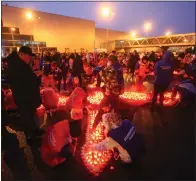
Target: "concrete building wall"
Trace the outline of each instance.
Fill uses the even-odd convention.
[[[95,31],[95,48],[100,48],[102,43],[107,42],[107,30],[102,28],[96,28]],[[119,40],[126,39],[130,39],[130,34],[125,32],[118,31],[112,30],[109,29],[108,34],[108,41]]]
[[[69,17],[53,14],[47,13],[21,8],[12,7],[2,5],[2,15],[3,25],[11,27],[20,27],[20,34],[29,34],[34,35],[34,41],[45,41],[48,47],[57,47],[58,51],[63,52],[65,51],[65,48],[69,48],[71,51],[75,50],[80,51],[82,47],[85,50],[91,51],[94,49],[95,35],[95,22],[93,21],[76,18]],[[33,16],[33,20],[28,20],[26,17],[26,12],[28,11],[32,12]]]

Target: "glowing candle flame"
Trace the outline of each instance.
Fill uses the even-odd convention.
[[[111,155],[111,151],[100,151],[92,150],[90,149],[90,145],[98,143],[105,139],[104,130],[104,128],[102,123],[99,124],[94,132],[90,132],[91,129],[96,115],[98,111],[89,111],[88,123],[87,127],[86,136],[86,141],[82,148],[81,155],[82,158],[85,165],[91,173],[95,175],[95,176],[99,175],[105,167],[111,158],[112,154]],[[124,92],[124,94],[120,95],[120,99],[122,99],[135,104],[138,102],[140,102],[144,103],[152,100],[152,94],[150,94],[142,92]],[[103,92],[97,91],[87,97],[87,100],[92,104],[94,104],[99,105],[104,96]],[[164,95],[164,105],[168,106],[172,106],[176,102],[180,100],[180,96],[178,93],[174,99],[172,99],[172,93],[167,91]],[[58,106],[61,105],[66,105],[66,100],[67,102],[68,97],[58,95],[59,99]],[[44,109],[44,108],[43,104],[37,109]]]

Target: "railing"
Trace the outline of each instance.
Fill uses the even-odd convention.
[[[151,47],[168,46],[192,46],[196,45],[196,33],[190,33],[188,34],[182,34],[167,36],[156,37],[148,38],[140,38],[128,40],[116,40],[115,43],[115,48],[129,48],[133,47],[137,48],[142,47]]]

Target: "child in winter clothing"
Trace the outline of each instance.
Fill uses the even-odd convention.
[[[66,107],[69,113],[70,113],[70,117],[69,121],[70,125],[70,131],[72,138],[75,143],[75,149],[77,145],[78,136],[79,138],[81,134],[81,124],[83,117],[83,115],[84,101],[87,96],[86,92],[82,89],[83,88],[78,87],[76,88],[75,88],[71,95],[69,97],[66,103]]]
[[[148,67],[147,69],[148,65],[148,62],[147,64],[148,59],[145,55],[140,62],[139,60],[136,65],[136,73],[135,71],[136,75],[136,82],[138,85],[140,90],[141,90],[143,86],[142,87],[143,81],[145,77],[148,72]]]
[[[92,149],[100,150],[100,151],[113,149],[114,151],[118,153],[118,155],[123,162],[126,163],[131,163],[136,160],[144,153],[145,149],[144,143],[142,138],[135,132],[135,128],[132,123],[128,120],[127,119],[123,120],[122,120],[118,114],[113,111],[112,112],[104,114],[102,118],[103,119],[103,123],[105,127],[105,133],[107,137],[101,142],[100,143],[91,145]]]
[[[71,156],[72,156],[72,146],[71,141],[72,143],[69,126],[69,123],[66,119],[55,124],[47,129],[46,133],[43,138],[42,142],[41,151],[41,156],[44,162],[48,165],[52,167],[54,167],[62,163],[66,160]]]

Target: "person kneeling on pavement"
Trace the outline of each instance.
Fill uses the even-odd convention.
[[[190,64],[185,70],[185,74],[183,75],[183,79],[179,84],[175,86],[173,90],[172,99],[174,99],[178,91],[180,93],[181,101],[180,100],[180,105],[183,107],[194,107],[196,103],[196,78],[195,80],[196,74],[196,66],[194,64]]]
[[[113,149],[115,159],[121,158],[120,159],[125,163],[131,163],[139,159],[145,152],[146,151],[142,137],[138,134],[137,134],[134,126],[128,119],[122,120],[118,113],[117,113],[113,111],[112,112],[104,114],[102,118],[103,120],[103,124],[105,128],[105,133],[106,137],[102,142],[95,144],[91,145],[91,148],[97,150],[101,151]]]
[[[72,148],[72,141],[70,133],[70,129],[68,120],[64,120],[59,122],[49,127],[48,128],[45,135],[43,137],[41,149],[41,156],[44,162],[48,165],[52,167],[54,167],[62,163],[68,159],[73,156]]]

